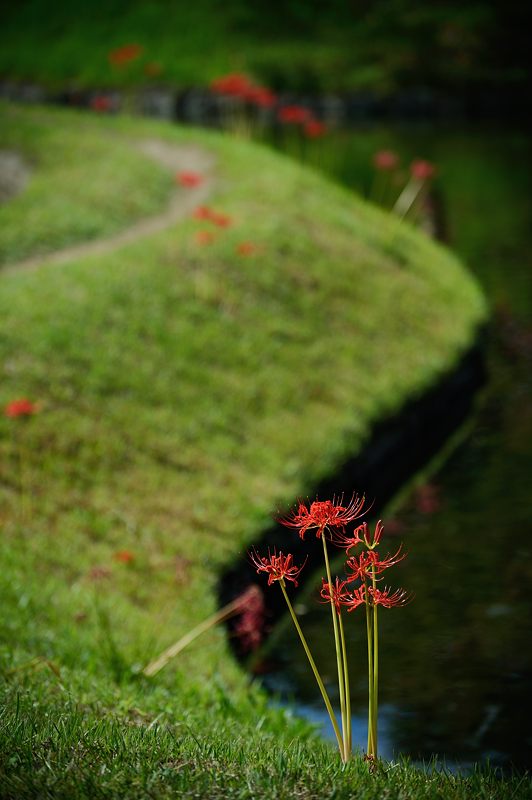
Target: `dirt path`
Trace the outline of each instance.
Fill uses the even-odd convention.
[[[173,145],[163,140],[155,139],[148,139],[134,145],[141,153],[159,164],[173,174],[179,171],[192,171],[200,173],[204,178],[200,186],[192,188],[176,188],[165,210],[156,215],[140,220],[124,230],[108,237],[75,245],[41,256],[36,256],[17,262],[5,265],[0,271],[0,275],[24,270],[34,270],[46,265],[58,265],[81,257],[93,255],[103,255],[146,236],[156,233],[189,216],[196,207],[204,202],[210,195],[213,185],[212,171],[215,161],[213,156],[201,148],[194,145]]]

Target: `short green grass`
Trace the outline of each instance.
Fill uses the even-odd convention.
[[[334,750],[316,740],[308,726],[271,707],[234,662],[221,628],[199,641],[154,680],[140,679],[140,667],[216,609],[215,583],[222,567],[242,557],[268,523],[271,511],[305,492],[364,444],[374,422],[399,410],[404,402],[433,383],[471,343],[487,312],[477,286],[451,254],[312,172],[251,143],[202,132],[125,119],[92,119],[71,113],[29,108],[18,115],[57,127],[72,150],[88,125],[95,139],[120,142],[120,153],[134,147],[134,140],[154,136],[175,144],[195,142],[216,157],[216,191],[210,204],[231,215],[234,223],[207,246],[198,246],[193,235],[205,225],[191,218],[160,234],[111,252],[29,272],[0,273],[0,356],[3,367],[0,405],[23,394],[41,403],[40,413],[28,421],[0,418],[0,521],[3,539],[0,576],[2,694],[0,783],[4,797],[353,797],[515,797],[527,786],[517,779],[500,783],[492,773],[465,778],[423,773],[403,763],[372,777],[359,759],[342,771]],[[260,248],[254,256],[238,256],[236,246],[245,239]],[[132,564],[119,563],[113,554],[125,548],[135,555]]]

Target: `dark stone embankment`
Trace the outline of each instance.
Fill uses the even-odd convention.
[[[309,498],[329,499],[342,494],[349,500],[353,492],[366,497],[371,507],[370,515],[375,518],[401,487],[432,460],[452,434],[456,432],[472,412],[476,393],[486,380],[486,370],[483,353],[484,331],[480,331],[474,346],[463,355],[458,364],[425,394],[408,402],[399,414],[376,425],[367,444],[361,452],[341,465],[336,473],[309,492]],[[308,533],[303,542],[296,533],[274,521],[255,545],[259,552],[264,553],[273,548],[293,553],[295,564],[302,564],[307,557],[307,566],[299,578],[300,589],[321,563],[322,549],[319,540]],[[221,575],[218,589],[219,603],[224,606],[252,585],[266,589],[265,576],[259,576],[245,554]],[[273,590],[263,592],[265,608],[261,635],[266,635],[276,622],[287,610],[281,592]],[[246,655],[235,632],[239,621],[237,616],[227,623],[230,640],[236,655],[241,657]],[[291,583],[287,589],[293,595],[294,589]]]

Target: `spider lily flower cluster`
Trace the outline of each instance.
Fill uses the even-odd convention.
[[[379,663],[378,628],[378,607],[389,608],[406,605],[411,596],[403,589],[394,590],[381,584],[383,573],[406,557],[400,546],[395,553],[381,556],[376,548],[380,545],[384,527],[379,519],[372,533],[366,521],[357,525],[356,521],[364,514],[365,499],[354,495],[345,507],[342,500],[315,501],[309,504],[300,502],[297,508],[277,521],[298,531],[302,540],[311,530],[322,543],[326,575],[323,579],[320,594],[322,601],[330,606],[336,653],[341,720],[339,725],[322,680],[286,590],[287,580],[296,584],[304,565],[294,565],[292,554],[274,551],[263,557],[254,551],[249,555],[257,571],[268,574],[268,585],[278,582],[320,690],[335,733],[342,761],[347,763],[352,753],[351,704],[346,641],[342,611],[349,613],[360,607],[365,609],[367,641],[368,679],[368,724],[367,757],[373,764],[378,756],[378,685]],[[345,576],[332,578],[329,558],[328,543],[346,551]],[[354,528],[349,532],[348,527],[354,523]]]

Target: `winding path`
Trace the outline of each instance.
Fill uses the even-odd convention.
[[[118,233],[111,236],[78,244],[44,255],[33,257],[6,265],[0,270],[3,275],[24,270],[35,270],[45,265],[58,265],[85,256],[106,254],[122,246],[163,230],[178,221],[187,218],[197,206],[205,201],[211,193],[213,186],[212,171],[216,160],[210,153],[195,145],[174,145],[163,140],[153,138],[134,143],[139,152],[151,159],[173,174],[179,171],[192,171],[200,173],[204,179],[199,186],[192,188],[177,187],[173,192],[167,207],[156,215],[140,220]]]

